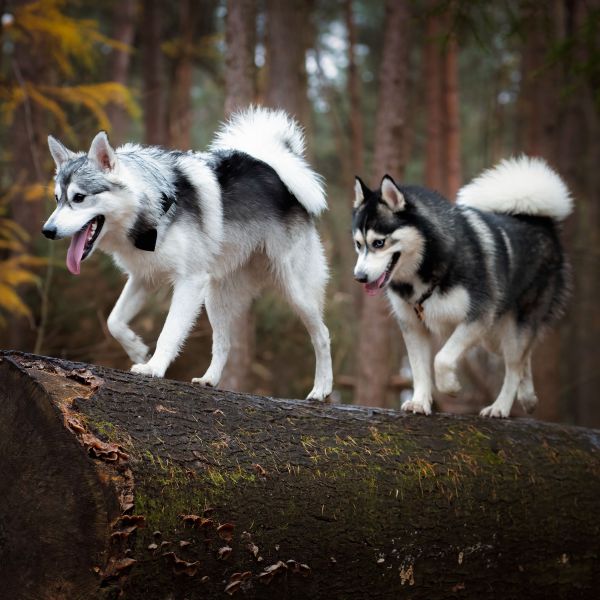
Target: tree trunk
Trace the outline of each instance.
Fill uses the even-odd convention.
[[[348,34],[348,92],[350,103],[351,156],[354,174],[358,175],[362,172],[364,164],[364,129],[361,102],[361,88],[360,75],[356,61],[357,32],[352,7],[352,0],[346,0],[344,5],[345,11],[346,26]]]
[[[236,110],[245,108],[253,102],[256,90],[255,67],[254,57],[256,41],[256,0],[229,0],[227,5],[226,28],[225,113],[227,117]],[[234,327],[235,334],[227,362],[219,386],[229,390],[249,390],[249,382],[254,355],[256,322],[253,311],[249,309],[237,317]]]
[[[4,596],[17,599],[125,598],[131,600],[222,598],[239,591],[238,597],[267,599],[436,598],[596,598],[600,579],[599,456],[598,432],[521,420],[498,421],[443,415],[427,417],[240,395],[78,363],[6,352],[0,360],[0,575]]]
[[[160,5],[159,0],[143,0],[142,21],[142,36],[143,60],[142,64],[145,143],[153,145],[163,145],[167,143],[165,108],[165,96],[164,91],[166,87],[163,71],[163,58],[161,46],[162,41]]]
[[[405,1],[387,0],[386,5],[382,60],[379,77],[379,94],[375,133],[376,142],[373,163],[373,182],[378,185],[383,175],[387,173],[401,181],[403,176],[405,163],[404,143],[407,84],[408,46],[407,38],[408,26],[408,11]],[[383,406],[387,404],[388,385],[391,373],[390,355],[391,341],[390,331],[394,327],[386,297],[364,296],[362,305],[357,354],[357,368],[358,384],[356,388],[355,402],[362,405]]]
[[[137,0],[123,0],[115,4],[113,21],[115,28],[112,37],[119,42],[126,45],[131,49],[133,44],[137,18]],[[128,82],[129,69],[131,61],[131,50],[113,49],[110,70],[110,75],[111,80],[126,86]],[[120,144],[127,140],[127,128],[129,121],[126,110],[122,107],[117,105],[110,105],[107,111],[112,126],[111,143]]]
[[[181,0],[178,4],[180,13],[180,28],[181,36],[179,42],[179,50],[175,65],[169,102],[168,121],[169,146],[183,150],[191,149],[192,108],[191,95],[193,72],[192,54],[194,39],[194,29],[195,13],[192,0]]]
[[[442,146],[443,117],[442,110],[442,77],[443,73],[440,49],[440,16],[433,12],[434,4],[430,1],[429,6],[430,13],[426,22],[424,60],[425,92],[426,115],[427,123],[426,129],[425,166],[425,186],[443,193]]]
[[[447,43],[444,48],[443,64],[444,70],[443,85],[444,130],[443,149],[444,185],[443,191],[449,201],[454,201],[462,182],[461,156],[460,149],[460,114],[458,68],[458,46],[455,32],[449,31]]]
[[[306,126],[308,115],[306,52],[311,32],[310,19],[314,4],[313,0],[267,0],[267,78],[266,105],[285,110]]]

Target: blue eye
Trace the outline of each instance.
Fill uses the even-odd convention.
[[[375,249],[380,249],[384,247],[385,241],[384,239],[377,239],[372,242],[372,247]]]

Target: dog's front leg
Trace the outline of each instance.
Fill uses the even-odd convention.
[[[208,282],[208,275],[185,278],[175,283],[171,304],[164,326],[158,340],[155,352],[151,359],[146,364],[137,364],[132,367],[132,372],[158,377],[163,377],[168,367],[177,355],[189,333],[204,303]]]
[[[148,289],[142,280],[130,276],[121,294],[107,320],[107,326],[112,336],[120,343],[134,363],[140,363],[147,359],[149,349],[143,341],[129,326],[130,321],[139,313],[148,295]]]
[[[401,409],[415,413],[430,414],[432,405],[432,342],[430,333],[418,319],[413,310],[406,302],[393,294],[388,295],[402,332],[411,368],[413,379],[413,397],[402,404]]]

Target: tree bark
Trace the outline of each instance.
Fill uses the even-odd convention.
[[[126,86],[128,82],[129,70],[131,62],[131,52],[134,40],[137,18],[137,0],[124,0],[115,4],[113,22],[115,26],[112,37],[119,42],[128,46],[130,50],[118,49],[113,49],[111,58],[110,75],[111,80]],[[112,127],[111,142],[115,144],[122,144],[128,138],[126,129],[129,122],[127,111],[123,107],[116,105],[110,105],[107,111]]]
[[[443,89],[444,127],[443,149],[444,185],[443,191],[449,201],[454,201],[462,182],[461,156],[460,149],[460,113],[458,67],[458,43],[454,32],[448,30],[448,39],[445,46],[443,59],[444,75],[443,79],[444,83]]]
[[[226,29],[225,113],[227,117],[234,111],[245,108],[253,102],[256,93],[255,62],[254,58],[256,41],[256,0],[229,0],[227,6]],[[238,316],[234,327],[236,332],[225,368],[219,385],[225,389],[240,391],[249,389],[249,382],[254,355],[256,322],[253,311],[249,309]]]
[[[599,432],[522,420],[496,421],[444,415],[429,417],[240,395],[78,363],[5,352],[0,357],[0,574],[5,597],[20,599],[125,598],[131,600],[223,598],[225,592],[247,598],[380,599],[409,597],[416,600],[454,597],[555,598],[595,598],[600,584]]]
[[[404,173],[405,159],[404,145],[405,141],[405,123],[407,84],[408,44],[407,40],[408,24],[408,11],[405,1],[387,0],[386,4],[382,62],[379,75],[379,94],[375,133],[376,144],[373,160],[373,182],[378,185],[383,175],[387,173],[401,181]],[[364,296],[362,305],[357,352],[357,366],[358,384],[356,388],[355,402],[362,405],[383,406],[387,405],[388,385],[391,373],[390,356],[392,323],[388,303],[384,297]]]
[[[142,65],[144,122],[145,142],[152,145],[163,145],[167,143],[166,126],[165,99],[165,85],[163,69],[163,59],[161,45],[162,40],[160,6],[159,0],[143,0],[142,17],[142,25],[141,29],[142,35],[143,61]]]
[[[288,0],[284,2],[277,0],[267,0],[267,73],[266,104],[272,107],[282,109],[295,117],[306,127],[308,116],[307,79],[306,67],[306,52],[311,32],[310,19],[314,4],[314,0]]]
[[[169,99],[168,122],[168,130],[169,146],[183,150],[191,149],[192,109],[191,93],[193,73],[192,51],[193,51],[195,13],[192,0],[181,0],[178,4],[180,17],[180,35],[178,54],[175,65],[171,87],[171,94]]]

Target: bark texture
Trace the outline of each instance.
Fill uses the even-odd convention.
[[[239,395],[168,380],[155,380],[105,368],[16,353],[4,353],[0,358],[0,576],[6,597],[18,599],[63,598],[189,599],[225,597],[224,592],[247,598],[483,598],[595,598],[600,580],[600,516],[600,432],[522,420],[491,421],[467,417],[401,415],[393,412]]]
[[[408,48],[407,38],[408,26],[408,11],[405,1],[388,0],[386,4],[383,54],[379,77],[379,93],[375,137],[376,143],[373,160],[373,184],[377,186],[387,172],[399,181],[403,178],[405,162],[404,150],[407,82]],[[364,296],[361,312],[360,332],[357,356],[358,383],[355,397],[357,405],[386,406],[391,372],[391,333],[394,329],[390,320],[389,308],[386,298],[382,296]]]

